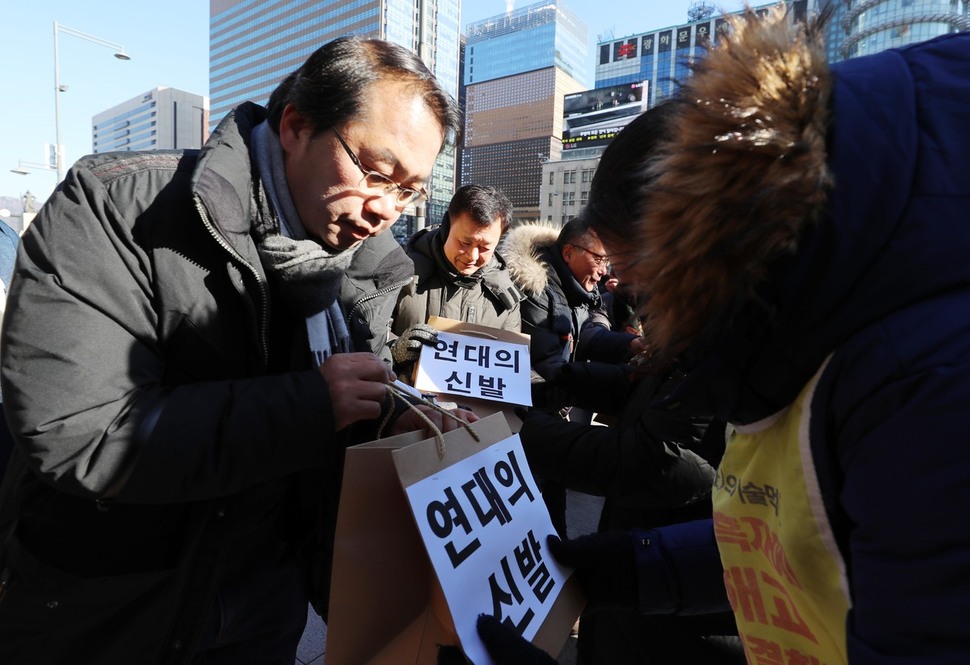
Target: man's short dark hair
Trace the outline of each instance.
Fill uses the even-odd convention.
[[[501,233],[505,234],[511,222],[513,207],[511,201],[499,190],[494,187],[472,184],[461,187],[456,191],[449,204],[447,216],[442,225],[446,237],[450,227],[450,219],[464,212],[469,214],[473,220],[483,227],[491,226],[495,220],[499,220],[501,224]]]
[[[568,244],[579,245],[583,247],[587,247],[587,240],[594,234],[587,219],[582,216],[578,216],[571,219],[562,227],[555,243],[558,249],[561,250]]]
[[[366,92],[379,81],[399,81],[409,84],[434,114],[443,129],[447,143],[455,140],[461,128],[460,112],[455,101],[443,88],[417,55],[399,45],[380,40],[367,40],[350,36],[336,39],[318,48],[297,70],[286,76],[270,96],[268,107],[270,125],[277,134],[284,109],[290,103],[313,123],[315,135],[360,116]]]

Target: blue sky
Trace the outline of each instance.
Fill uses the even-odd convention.
[[[27,176],[11,173],[19,161],[45,163],[44,144],[55,144],[54,60],[54,22],[123,47],[132,59],[126,62],[114,59],[112,49],[60,31],[58,38],[59,80],[68,90],[60,94],[61,141],[65,146],[67,166],[91,150],[91,118],[96,114],[162,84],[208,96],[208,2],[204,0],[168,0],[143,6],[120,0],[42,0],[31,2],[6,0],[0,4],[0,47],[3,51],[2,80],[5,97],[0,107],[0,196],[21,196],[29,189],[41,203],[53,190],[56,172],[35,169]],[[591,63],[597,36],[623,36],[685,22],[690,0],[563,0],[588,26]],[[462,25],[506,11],[507,0],[465,0],[462,10]],[[714,6],[737,9],[739,0],[729,0]],[[515,2],[512,7],[521,7],[531,3]]]

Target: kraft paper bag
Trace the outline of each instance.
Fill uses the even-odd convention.
[[[394,664],[436,665],[439,645],[460,646],[459,635],[405,491],[405,485],[439,473],[511,436],[509,425],[502,414],[493,414],[470,425],[479,440],[462,427],[443,435],[442,441],[412,432],[348,448],[336,530],[326,654],[327,665]],[[568,578],[532,641],[553,655],[558,654],[585,602],[573,577]]]

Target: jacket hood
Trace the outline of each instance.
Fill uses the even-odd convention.
[[[762,21],[749,12],[746,19],[730,18],[730,29],[696,66],[693,75],[684,83],[677,111],[669,129],[670,138],[659,147],[653,160],[647,165],[649,188],[642,193],[645,213],[636,226],[637,247],[644,248],[642,260],[632,271],[637,282],[649,286],[650,298],[646,306],[651,344],[673,356],[710,335],[754,296],[772,259],[792,253],[807,228],[813,225],[821,213],[830,180],[825,147],[829,79],[819,34],[801,30],[790,23],[783,9],[775,9]]]
[[[556,227],[542,223],[525,223],[508,230],[500,246],[500,251],[507,262],[510,275],[517,286],[530,296],[537,296],[543,292],[548,284],[549,276],[549,266],[542,256],[541,250],[553,246],[558,238],[560,230]]]
[[[668,358],[680,354],[694,371],[673,399],[687,408],[736,422],[752,422],[785,408],[838,345],[884,316],[970,278],[970,266],[953,245],[953,229],[930,230],[933,205],[954,219],[952,207],[967,196],[966,178],[940,177],[946,171],[965,173],[958,161],[970,150],[970,142],[957,110],[967,103],[967,83],[930,81],[943,60],[966,56],[967,36],[946,48],[946,38],[907,49],[853,59],[829,68],[824,59],[820,24],[792,25],[782,10],[774,10],[762,21],[749,12],[743,19],[733,19],[731,34],[721,37],[684,86],[668,141],[646,167],[653,177],[635,228],[636,246],[644,249],[634,279],[650,291],[644,309],[648,337]],[[937,102],[919,102],[918,88],[947,89],[947,83],[961,89],[959,103],[938,92]],[[947,146],[940,147],[937,135],[947,136]],[[922,178],[916,166],[931,165]]]

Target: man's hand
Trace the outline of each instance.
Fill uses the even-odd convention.
[[[328,385],[335,422],[335,429],[339,431],[358,421],[378,419],[388,394],[386,385],[395,379],[393,372],[373,353],[345,353],[333,355],[320,365],[319,370]]]
[[[491,615],[480,614],[476,624],[477,631],[489,654],[497,665],[556,665],[557,661],[547,653],[523,638],[513,629],[507,626]]]
[[[434,436],[434,432],[429,429],[427,423],[417,414],[409,408],[395,422],[392,428],[392,434],[400,434],[405,432],[422,430],[426,436]],[[429,419],[442,434],[461,427],[461,424],[430,407],[418,404],[417,409]],[[478,416],[468,410],[459,407],[450,412],[468,424],[478,421]]]
[[[422,345],[434,345],[437,340],[438,330],[426,324],[416,324],[406,329],[399,338],[395,340],[391,350],[394,367],[405,367],[417,361],[420,355]]]
[[[540,410],[552,412],[571,405],[574,397],[559,381],[554,380],[552,381],[541,381],[533,382],[530,387],[533,408]]]
[[[629,349],[632,356],[638,355],[647,349],[648,346],[644,338],[639,335],[639,333],[634,333],[638,335],[630,341]]]
[[[624,531],[595,533],[564,541],[555,536],[549,536],[547,540],[548,548],[558,562],[575,569],[581,586],[587,600],[586,611],[591,612],[604,609],[638,611],[638,582],[635,558],[634,535]]]

